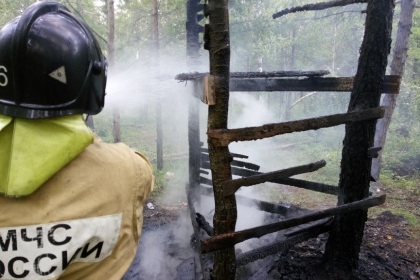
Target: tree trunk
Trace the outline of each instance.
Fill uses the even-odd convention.
[[[391,65],[391,75],[397,75],[402,77],[404,73],[404,68],[406,60],[409,43],[409,38],[411,31],[414,10],[415,4],[414,0],[402,0],[401,5],[401,13],[398,25],[396,38]],[[386,140],[387,133],[391,120],[392,115],[395,108],[398,95],[394,94],[386,94],[382,101],[382,106],[386,106],[387,108],[385,115],[383,119],[378,120],[376,127],[375,139],[374,142],[376,147],[384,147]],[[372,159],[372,177],[378,181],[380,173],[382,160],[382,153],[380,153],[378,158]]]
[[[208,120],[208,130],[227,128],[229,97],[230,48],[228,0],[209,0],[209,41],[210,67],[210,75],[215,76],[215,82],[214,87],[216,94],[216,105],[209,105]],[[237,216],[236,201],[234,195],[224,197],[223,186],[223,182],[231,179],[231,170],[230,165],[231,159],[228,147],[217,147],[208,141],[209,152],[215,200],[215,213],[213,218],[214,232],[215,235],[231,232],[235,230]],[[236,270],[234,245],[232,247],[215,252],[214,257],[214,268],[212,274],[213,279],[220,280],[234,279]]]
[[[162,171],[163,167],[163,139],[162,116],[162,108],[161,103],[160,96],[158,92],[156,92],[156,107],[155,105],[156,113],[156,143],[157,169]],[[154,65],[155,67],[155,74],[159,76],[159,71],[160,57],[159,52],[160,48],[159,31],[159,9],[158,11],[159,4],[159,0],[153,0],[153,39],[155,47],[154,59],[155,59]]]
[[[115,19],[114,0],[107,0],[107,13],[108,27],[108,39],[107,43],[108,55],[109,73],[112,74],[114,70],[115,64],[115,48],[114,44],[115,38]],[[121,137],[120,118],[119,108],[117,106],[113,108],[113,134],[114,142],[116,143],[121,141]]]
[[[365,33],[361,49],[358,67],[354,82],[354,88],[351,95],[348,112],[353,112],[378,107],[387,64],[387,59],[390,49],[391,40],[392,18],[394,6],[393,0],[368,0]],[[369,120],[356,123],[347,124],[343,144],[338,201],[339,205],[356,201],[366,198],[369,193],[371,162],[368,153],[368,149],[373,146],[376,120]],[[367,210],[358,210],[351,213],[336,216],[326,246],[325,257],[327,268],[332,270],[345,271],[357,268],[358,264],[360,248],[363,236],[365,223],[367,219]]]

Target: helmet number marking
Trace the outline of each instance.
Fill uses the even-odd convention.
[[[8,77],[6,73],[7,73],[7,68],[5,66],[1,66],[0,64],[0,86],[4,87],[8,85]]]

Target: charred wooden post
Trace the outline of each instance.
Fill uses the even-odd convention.
[[[356,112],[378,107],[387,64],[387,57],[390,51],[392,21],[394,6],[394,0],[368,0],[365,33],[361,48],[358,67],[348,108],[348,112]],[[357,123],[350,123],[346,125],[343,147],[339,185],[340,190],[337,203],[345,205],[366,198],[369,194],[369,187],[371,176],[370,172],[372,159],[368,155],[368,149],[373,146],[376,120],[369,120]],[[365,223],[367,219],[367,209],[361,209],[351,213],[341,214],[336,216],[326,247],[325,255],[327,266],[331,269],[351,270],[358,267],[359,254],[363,236]]]
[[[194,205],[200,202],[200,195],[199,191],[200,179],[200,150],[201,146],[200,139],[200,133],[199,116],[200,118],[199,100],[195,98],[194,93],[189,95],[188,108],[188,132],[189,154],[189,182],[186,187],[187,197],[191,222],[193,227],[193,247],[196,251],[200,251],[200,244],[199,240],[203,237],[198,224],[195,218],[196,212]],[[196,69],[199,64],[199,50],[201,46],[199,39],[199,33],[202,32],[202,28],[198,23],[203,16],[200,12],[200,0],[188,0],[186,4],[187,15],[186,30],[186,36],[187,46],[186,50],[187,60],[187,65],[188,69],[192,70]],[[204,280],[209,279],[209,271],[212,264],[210,258],[203,258],[196,256],[195,263],[200,264]],[[193,88],[194,92],[197,89]]]
[[[202,240],[201,245],[201,251],[203,254],[212,252],[226,248],[228,248],[236,244],[252,238],[258,238],[264,235],[310,222],[332,216],[337,215],[341,215],[356,210],[365,209],[385,203],[386,195],[380,195],[382,196],[371,197],[350,203],[341,205],[312,213],[299,217],[293,218],[283,221],[240,231],[222,234],[218,234],[208,239]],[[348,246],[347,242],[341,242]]]
[[[314,130],[322,128],[336,126],[342,124],[359,122],[363,120],[375,120],[384,116],[385,109],[381,107],[377,108],[374,108],[345,113],[346,114],[338,114],[316,118],[272,124],[267,124],[262,126],[233,129],[211,129],[207,132],[209,139],[209,143],[215,146],[226,146],[235,141],[248,141],[262,139],[283,134],[310,130]]]
[[[212,87],[215,93],[216,99],[214,105],[209,105],[208,118],[208,130],[227,129],[227,122],[229,99],[230,48],[229,21],[228,0],[209,0],[207,10],[209,17],[209,23],[206,28],[205,40],[205,48],[209,49],[210,63],[210,75],[214,78]],[[228,147],[221,147],[209,142],[208,145],[211,166],[215,203],[215,211],[213,219],[214,233],[217,235],[234,232],[237,218],[236,201],[234,195],[225,197],[223,191],[223,182],[231,179],[231,174],[230,165],[231,157]],[[217,280],[234,279],[236,272],[234,246],[230,246],[214,253],[214,265],[212,273],[212,278]]]

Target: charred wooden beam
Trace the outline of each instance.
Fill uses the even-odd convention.
[[[331,226],[330,222],[323,222],[325,223],[315,225],[308,228],[298,234],[294,235],[290,237],[286,236],[282,236],[278,241],[272,243],[250,251],[243,254],[237,257],[236,265],[239,267],[243,266],[249,263],[266,257],[271,255],[286,251],[296,244],[317,236],[323,233],[328,232]]]
[[[260,200],[239,195],[236,196],[237,203],[245,205],[254,205],[258,210],[270,213],[282,215],[287,217],[289,214],[296,215],[296,213],[300,213],[305,212],[310,210],[305,209],[292,204],[286,205],[282,203],[273,203]],[[200,191],[204,195],[208,196],[212,195],[212,188],[201,185]]]
[[[295,77],[317,77],[326,75],[330,74],[330,71],[326,70],[319,70],[317,71],[278,71],[264,72],[266,71],[260,72],[231,72],[230,74],[230,78],[268,78]]]
[[[271,180],[268,182],[279,184],[291,186],[305,189],[323,193],[327,194],[336,195],[338,194],[338,187],[336,186],[315,182],[300,179],[290,178],[282,178],[280,179]],[[255,175],[262,174],[261,172],[241,168],[231,167],[232,175],[234,175],[243,177],[247,177]],[[201,181],[203,184],[212,185],[212,181],[204,177]],[[208,162],[202,162],[202,168],[205,168],[209,169],[210,167]]]
[[[316,71],[283,71],[261,72],[230,72],[230,78],[273,78],[278,77],[276,78],[283,77],[311,77],[322,76],[330,74],[330,71],[326,70],[320,70]],[[192,73],[182,73],[175,76],[175,80],[184,81],[201,79],[210,73],[204,73],[194,72]]]
[[[273,19],[275,19],[287,14],[304,11],[322,10],[330,8],[339,6],[343,6],[358,3],[365,3],[368,1],[366,0],[337,0],[333,1],[323,2],[313,4],[309,4],[301,6],[294,7],[292,8],[288,8],[274,14],[272,15]]]
[[[207,170],[200,169],[199,173],[202,174],[206,174],[207,175],[211,173]]]
[[[230,152],[231,157],[234,158],[240,158],[247,159],[248,157],[247,155],[237,154],[239,153],[234,153]],[[208,153],[209,153],[207,148],[201,148],[201,152],[208,155]]]
[[[273,180],[279,179],[296,175],[315,171],[325,166],[326,164],[325,159],[317,162],[290,168],[272,172],[264,173],[247,177],[245,178],[231,180],[223,182],[224,194],[226,196],[233,195],[239,188],[245,186],[249,186],[258,184]]]
[[[239,195],[236,195],[237,202],[241,204],[252,205],[256,205],[254,206],[258,208],[258,210],[270,213],[277,214],[284,216],[288,216],[290,213],[291,215],[304,211],[309,211],[309,210],[301,208],[295,205],[285,205],[281,203],[272,203]]]
[[[252,163],[242,161],[234,160],[231,163],[232,166],[241,167],[251,170],[258,171],[260,168],[260,166]]]
[[[337,195],[339,190],[337,186],[330,185],[321,183],[308,181],[299,179],[291,178],[285,178],[274,181],[273,182],[286,185],[297,187],[305,189],[319,192],[332,195]]]
[[[196,215],[196,220],[198,224],[209,236],[213,236],[214,232],[213,233],[213,228],[206,220],[204,216],[197,212]]]
[[[309,229],[320,225],[331,225],[333,221],[333,219],[332,217],[328,217],[323,219],[311,222],[294,227],[284,231],[284,236],[289,237],[305,232]]]
[[[354,77],[321,77],[313,76],[309,78],[265,78],[257,77],[251,73],[244,73],[242,77],[239,75],[230,79],[229,86],[231,92],[254,91],[274,92],[305,91],[332,92],[351,92],[353,89]],[[394,75],[386,75],[382,89],[382,93],[395,94],[399,94],[401,78],[402,77]],[[196,93],[199,98],[202,93]],[[191,78],[189,79],[193,80],[195,79]],[[201,90],[199,87],[197,90]]]
[[[204,254],[230,247],[236,244],[252,238],[258,238],[264,235],[309,222],[344,213],[376,206],[385,203],[386,195],[371,197],[354,202],[319,211],[298,217],[279,222],[261,226],[245,230],[229,233],[221,234],[201,241],[201,253]]]
[[[208,186],[213,186],[213,184],[212,180],[204,177],[200,176],[200,183],[203,184],[210,185]]]
[[[382,149],[382,147],[372,147],[368,149],[368,156],[371,158],[377,158],[379,155],[379,151],[383,150]]]
[[[196,192],[192,192],[191,193],[190,188],[187,184],[186,188],[187,190],[187,198],[190,216],[193,228],[193,237],[194,243],[192,244],[194,249],[198,252],[200,252],[200,248],[201,244],[199,241],[206,237],[204,235],[200,230],[200,227],[196,219],[196,214],[195,203],[193,202],[197,201],[196,196]]]
[[[231,142],[240,141],[249,141],[267,138],[283,134],[303,131],[335,126],[343,124],[376,119],[383,117],[385,111],[385,107],[376,107],[378,108],[369,109],[347,113],[342,114],[338,114],[316,118],[307,119],[273,124],[267,124],[262,126],[233,129],[214,129],[207,132],[209,138],[209,142],[216,146],[228,146]]]
[[[242,167],[246,168],[247,169],[258,171],[260,168],[260,166],[249,162],[247,162],[236,160],[232,160],[231,162],[231,166]],[[201,161],[204,162],[209,162],[209,158],[208,154],[202,153],[201,156]]]
[[[286,79],[257,79],[259,78],[248,79],[232,78],[230,81],[230,92],[253,91],[275,92],[304,91],[331,92],[352,92],[354,77],[311,77],[311,78],[301,79],[291,79],[293,78]],[[382,93],[394,94],[398,94],[400,89],[400,84],[401,76],[389,75],[385,77],[382,89]]]

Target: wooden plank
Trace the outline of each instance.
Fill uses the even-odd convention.
[[[348,113],[331,115],[322,117],[272,124],[267,124],[262,126],[232,129],[218,129],[210,130],[207,132],[209,140],[214,146],[228,146],[231,142],[240,141],[249,141],[267,138],[283,134],[303,131],[335,126],[347,123],[376,119],[383,117],[385,110],[384,106],[370,109]]]
[[[226,196],[233,195],[241,187],[254,185],[262,183],[269,181],[288,177],[304,173],[311,172],[315,171],[325,166],[326,164],[325,159],[317,162],[299,166],[271,172],[250,176],[245,178],[231,180],[223,182],[224,194]]]
[[[201,241],[201,253],[204,254],[230,247],[236,244],[252,238],[258,238],[267,234],[275,232],[313,221],[318,220],[335,215],[376,206],[384,203],[387,195],[382,195],[380,196],[370,197],[365,199],[350,203],[322,210],[298,217],[279,222],[252,228],[236,232],[226,233],[215,236]]]

